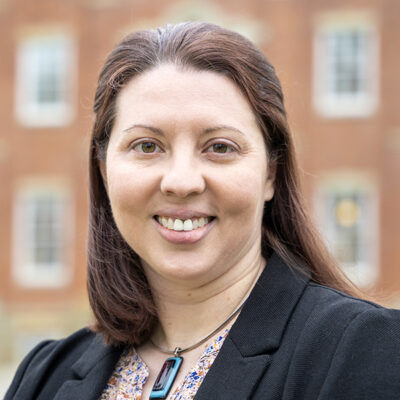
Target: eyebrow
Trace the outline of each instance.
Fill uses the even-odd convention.
[[[140,128],[144,129],[149,130],[158,135],[163,136],[164,134],[162,130],[154,127],[142,124],[135,124],[123,130],[123,132],[128,132],[136,128]]]
[[[203,131],[202,133],[205,134],[215,132],[221,130],[228,130],[236,132],[244,136],[246,135],[240,130],[239,129],[229,125],[216,125],[218,126],[208,128]]]
[[[216,126],[204,129],[201,133],[203,134],[207,134],[215,132],[222,130],[230,130],[238,133],[244,136],[246,135],[240,130],[239,129],[229,125],[218,125]],[[160,129],[152,126],[141,124],[135,124],[123,130],[123,132],[128,132],[136,128],[139,128],[149,130],[153,132],[153,133],[157,135],[164,136],[164,132]]]

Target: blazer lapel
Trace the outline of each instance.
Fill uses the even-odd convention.
[[[114,367],[121,355],[123,349],[110,346],[105,346],[98,334],[91,344],[78,360],[71,367],[76,379],[66,380],[55,395],[54,400],[98,400],[113,371]]]
[[[245,357],[241,354],[228,335],[221,349],[210,370],[207,374],[196,395],[194,400],[227,400],[238,399],[243,400],[248,399],[254,388],[266,369],[270,362],[271,357],[268,355],[260,355],[252,357]]]
[[[220,400],[236,398],[241,400],[250,399],[260,379],[266,372],[273,359],[273,353],[279,346],[287,324],[297,303],[310,279],[310,274],[301,265],[296,269],[290,267],[275,252],[269,259],[265,268],[232,328],[212,366],[206,376],[195,397],[196,400],[205,400],[216,399]]]

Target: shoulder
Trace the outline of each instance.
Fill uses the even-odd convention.
[[[370,301],[350,296],[335,289],[317,284],[313,282],[309,282],[299,302],[299,307],[304,307],[310,311],[314,318],[321,319],[326,319],[325,324],[330,320],[336,323],[341,320],[346,326],[351,324],[355,325],[363,321],[374,320],[378,319],[395,325],[400,322],[400,310],[394,309],[389,309]]]
[[[32,396],[36,386],[40,385],[51,375],[67,375],[70,368],[93,343],[96,339],[97,335],[86,328],[84,328],[61,340],[49,340],[41,342],[34,348],[30,352],[24,359],[19,366],[10,387],[6,393],[5,400],[16,398],[28,398],[28,391]]]
[[[334,289],[310,282],[306,287],[297,307],[301,312],[308,316],[305,320],[305,326],[318,332],[329,330],[329,337],[335,336],[339,340],[344,340],[349,337],[357,337],[359,341],[364,341],[369,342],[374,338],[378,339],[382,343],[385,339],[389,342],[396,338],[395,345],[400,346],[400,310],[386,308],[373,302],[353,297]]]
[[[36,364],[45,364],[55,357],[59,358],[61,356],[64,358],[68,358],[72,363],[75,358],[80,357],[85,349],[92,343],[96,336],[96,334],[90,331],[87,327],[79,330],[67,337],[60,340],[47,340],[40,343],[30,351],[23,361],[19,369]]]
[[[319,373],[323,374],[323,385],[320,393],[321,399],[336,398],[349,398],[349,394],[357,392],[357,398],[392,399],[395,392],[400,394],[400,310],[386,308],[372,302],[352,297],[333,289],[309,282],[298,305],[305,315],[296,352],[319,366]]]

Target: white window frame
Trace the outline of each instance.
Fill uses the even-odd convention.
[[[75,112],[74,102],[76,91],[76,53],[75,44],[72,38],[67,32],[44,32],[28,35],[23,35],[18,42],[16,62],[16,79],[15,110],[17,120],[23,125],[29,127],[61,127],[67,125],[73,120]],[[37,98],[39,91],[38,84],[40,72],[40,65],[44,57],[55,57],[52,62],[59,63],[60,86],[61,98],[54,102],[40,102]]]
[[[340,15],[334,14],[328,16],[324,15],[317,20],[314,35],[313,68],[313,99],[314,107],[321,116],[330,118],[367,117],[373,115],[378,106],[379,90],[379,36],[376,24],[373,19],[363,15],[351,14]],[[364,90],[354,93],[337,93],[331,90],[330,85],[333,77],[329,76],[331,69],[331,64],[329,61],[329,52],[326,45],[325,38],[330,35],[334,35],[340,33],[349,33],[357,31],[365,35],[368,39],[368,43],[365,48],[363,64],[364,68],[362,71],[365,84]]]
[[[65,185],[32,180],[33,182],[20,183],[16,189],[14,205],[13,232],[13,276],[15,281],[22,287],[38,288],[55,288],[65,286],[70,282],[72,275],[72,256],[73,248],[72,244],[73,214],[71,196]],[[34,261],[33,251],[35,244],[35,239],[33,235],[32,206],[32,200],[42,197],[48,197],[50,196],[60,200],[60,212],[56,217],[62,226],[60,232],[60,258],[57,262],[50,264],[39,264]]]
[[[379,222],[379,203],[377,189],[373,179],[362,174],[345,174],[327,175],[320,181],[317,187],[314,200],[317,223],[328,247],[334,256],[333,250],[334,246],[333,240],[336,235],[334,231],[334,222],[330,218],[330,211],[325,203],[326,196],[333,195],[337,195],[350,196],[355,193],[359,193],[367,198],[367,205],[368,211],[365,215],[361,215],[361,218],[366,217],[360,224],[359,229],[366,244],[362,249],[364,256],[364,262],[341,264],[341,267],[345,274],[355,283],[361,287],[370,287],[375,283],[379,275],[379,249],[380,245]]]

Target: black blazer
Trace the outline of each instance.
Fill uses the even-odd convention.
[[[196,400],[224,399],[229,400],[260,399],[265,400],[346,400],[400,400],[400,310],[390,310],[369,302],[353,298],[337,291],[314,283],[306,276],[289,268],[276,254],[269,259],[266,267],[223,345],[216,359],[195,396]],[[98,399],[123,349],[105,346],[100,337],[84,328],[64,340],[43,342],[30,352],[20,366],[4,400],[52,399],[59,400],[93,400]]]

